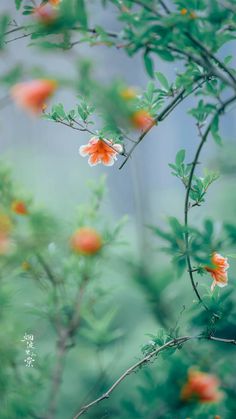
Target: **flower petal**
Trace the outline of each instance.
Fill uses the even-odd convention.
[[[114,148],[117,152],[118,153],[123,153],[123,146],[120,144],[114,144],[113,146],[113,150]]]
[[[114,163],[114,157],[110,154],[107,153],[105,154],[101,157],[101,162],[106,166],[112,166]]]
[[[79,154],[83,157],[86,157],[89,153],[89,149],[90,149],[89,145],[84,145],[80,146],[79,150]]]
[[[101,163],[101,159],[100,156],[94,153],[95,154],[91,154],[88,160],[88,164],[91,166],[95,166],[100,163]]]

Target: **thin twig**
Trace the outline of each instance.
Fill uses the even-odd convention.
[[[185,94],[186,90],[187,89],[182,89],[179,93],[164,109],[154,120],[152,124],[150,124],[146,130],[142,133],[134,145],[132,146],[125,159],[122,163],[119,169],[122,169],[129,159],[138,145],[139,145],[149,132],[157,123],[162,121],[174,110],[176,106],[193,93],[204,84],[209,77],[210,76],[204,76],[204,80],[199,84],[196,86],[189,92]],[[198,81],[200,80],[198,77]]]
[[[80,126],[79,127],[75,127],[74,125],[70,123],[66,123],[66,122],[59,119],[55,120],[54,121],[54,122],[59,123],[63,125],[78,131],[83,132],[87,132],[94,136],[98,137],[98,134],[95,132],[90,130],[87,126],[85,127],[77,121],[75,119],[71,118],[73,122]],[[101,141],[102,141],[109,147],[118,154],[126,157],[126,154],[124,148],[122,151],[118,151],[114,146],[114,145],[102,138],[101,137]],[[135,143],[136,145],[136,142],[130,139],[129,140]]]
[[[158,11],[153,7],[146,3],[144,3],[140,0],[134,0],[134,3],[142,7],[148,11],[155,14],[156,16],[161,17],[162,17],[162,15],[158,13]]]
[[[158,0],[164,11],[168,14],[172,13],[171,12],[170,10],[163,0]]]
[[[146,356],[126,370],[113,384],[109,389],[108,391],[98,398],[90,403],[82,407],[79,412],[75,415],[73,419],[77,419],[93,406],[99,403],[103,400],[109,398],[110,395],[121,382],[129,375],[145,364],[146,364],[153,358],[165,349],[176,346],[182,344],[188,340],[192,339],[191,337],[187,336],[171,340],[165,344],[159,347]]]
[[[201,297],[197,289],[194,279],[189,249],[189,243],[188,220],[188,215],[190,207],[190,192],[192,188],[192,183],[196,167],[198,163],[199,157],[202,149],[206,141],[211,130],[212,125],[216,117],[222,113],[225,109],[225,108],[236,100],[236,94],[224,102],[218,109],[211,120],[202,136],[201,141],[198,147],[192,164],[186,189],[185,203],[184,208],[184,214],[185,236],[186,258],[188,270],[189,275],[193,289],[199,301],[208,312],[209,309],[204,302]],[[216,318],[217,316],[215,313],[214,315]]]
[[[118,378],[106,392],[99,397],[88,404],[81,407],[80,411],[75,415],[73,419],[77,419],[87,412],[90,409],[94,406],[98,404],[102,401],[109,398],[111,394],[122,382],[124,380],[131,374],[144,365],[145,365],[158,355],[161,352],[167,349],[172,347],[176,347],[180,346],[186,342],[194,339],[205,340],[211,340],[220,342],[230,344],[236,345],[236,339],[226,339],[218,337],[210,336],[206,336],[200,335],[198,336],[186,336],[173,339],[169,341],[163,345],[154,350],[139,361],[130,367]]]
[[[199,48],[208,56],[217,63],[220,68],[229,76],[233,83],[234,89],[236,86],[236,78],[222,61],[218,59],[215,55],[204,46],[201,42],[188,32],[184,34]]]

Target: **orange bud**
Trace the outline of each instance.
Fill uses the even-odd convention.
[[[138,129],[143,129],[141,130],[147,129],[156,123],[154,119],[151,116],[148,111],[144,110],[145,109],[140,109],[132,114],[131,118],[131,122],[134,127]]]
[[[11,206],[11,210],[17,214],[20,215],[26,215],[28,214],[28,210],[24,202],[22,201],[14,201]]]
[[[121,89],[120,95],[123,99],[128,101],[129,100],[136,98],[137,94],[137,93],[135,89],[131,87],[128,87],[126,88],[122,90]]]
[[[182,14],[180,15],[184,15],[183,16],[187,14],[188,12],[189,11],[185,8],[183,8],[184,9],[181,9],[180,13]]]
[[[95,229],[88,227],[84,227],[79,229],[78,229],[71,238],[70,242],[72,250],[77,253],[89,256],[97,253],[102,247],[102,239],[100,235]]]
[[[215,415],[214,419],[221,419],[221,416],[217,415]]]

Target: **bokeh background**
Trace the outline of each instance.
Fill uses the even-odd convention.
[[[149,134],[136,150],[132,158],[122,170],[118,169],[122,156],[113,168],[95,167],[91,168],[79,154],[79,146],[86,143],[89,136],[45,120],[30,117],[11,102],[0,111],[0,143],[1,159],[10,162],[15,178],[32,195],[39,206],[45,206],[69,225],[78,205],[86,201],[88,195],[87,180],[96,180],[102,174],[106,173],[108,190],[104,205],[105,216],[113,223],[128,214],[129,219],[123,231],[126,253],[130,260],[150,264],[154,274],[156,290],[168,295],[168,304],[163,306],[156,304],[154,292],[149,292],[138,275],[131,275],[122,263],[108,264],[105,281],[111,288],[111,305],[115,300],[118,310],[117,324],[122,328],[123,339],[113,347],[101,352],[83,342],[69,355],[67,372],[64,378],[58,419],[65,419],[69,408],[100,392],[131,363],[139,356],[141,346],[148,340],[147,333],[155,333],[161,326],[161,310],[168,310],[168,305],[176,306],[172,313],[174,320],[178,320],[184,304],[189,304],[193,299],[191,287],[185,276],[180,280],[174,278],[167,287],[161,285],[165,280],[169,283],[171,269],[162,269],[171,262],[157,249],[158,245],[146,226],[151,224],[163,225],[170,214],[183,219],[183,203],[184,191],[178,180],[171,175],[168,163],[173,162],[177,151],[181,148],[187,149],[187,160],[191,160],[199,140],[192,118],[185,114],[193,102],[189,99],[183,103],[162,123]],[[76,62],[85,58],[93,61],[95,77],[106,84],[117,77],[124,80],[128,85],[145,88],[148,80],[141,55],[129,58],[122,49],[109,48],[105,46],[92,47],[82,44],[69,51],[61,52],[43,52],[28,47],[28,38],[9,43],[6,51],[1,53],[0,74],[4,73],[14,64],[22,62],[30,68],[43,66],[51,76],[76,76]],[[200,225],[202,219],[210,215],[220,226],[221,220],[235,222],[236,200],[231,197],[235,194],[235,178],[236,172],[235,153],[236,113],[233,109],[223,120],[221,129],[225,147],[217,146],[210,138],[201,160],[203,164],[221,172],[220,180],[211,187],[206,204],[191,213],[191,222]],[[31,329],[35,333],[37,357],[44,356],[49,350],[52,341],[46,325],[28,314],[26,306],[34,301],[33,289],[26,283],[16,285],[16,310],[18,309],[27,330]],[[123,418],[138,417],[138,413],[126,413],[125,407],[119,412],[115,407],[120,398],[130,398],[139,384],[139,377],[135,375],[115,393],[107,408],[102,407],[90,414],[91,418],[119,417]],[[90,0],[89,5],[91,26],[98,24],[114,31],[119,30],[115,8],[109,6],[106,10],[100,6],[100,2]],[[152,365],[153,375],[147,371],[143,372],[142,385],[146,379],[149,386],[158,393],[157,381],[165,383],[167,371],[163,362],[159,367]],[[63,89],[58,91],[51,103],[62,102],[67,110],[77,104],[74,92]],[[155,58],[155,69],[164,73],[169,80],[173,80],[175,71],[181,69],[181,64],[169,65]],[[14,1],[1,0],[0,12],[6,11],[15,14]],[[104,378],[91,390],[100,373]],[[139,417],[162,417],[152,408],[153,415]],[[16,20],[20,24],[23,18],[19,15]],[[186,282],[184,297],[181,291]],[[227,53],[233,52],[229,44]],[[232,281],[235,279],[232,269]],[[156,302],[161,297],[157,295]]]

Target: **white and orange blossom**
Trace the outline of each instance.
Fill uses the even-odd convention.
[[[228,283],[228,275],[227,271],[229,267],[228,260],[228,258],[226,258],[219,254],[215,252],[214,252],[211,259],[212,264],[212,268],[211,266],[206,266],[205,268],[211,275],[213,279],[213,282],[211,286],[211,291],[213,291],[215,287],[215,286],[224,287],[229,284]]]
[[[83,157],[89,156],[88,162],[90,166],[94,166],[100,163],[106,166],[112,166],[117,158],[117,154],[122,153],[123,149],[122,145],[118,144],[114,144],[111,140],[103,139],[96,137],[92,137],[89,141],[87,145],[82,145],[79,150],[80,155]]]
[[[43,79],[36,79],[30,81],[19,83],[13,86],[11,90],[11,95],[16,104],[20,106],[28,111],[33,114],[39,114],[44,109],[45,101],[51,97],[55,91],[57,87],[57,83],[53,80]]]

